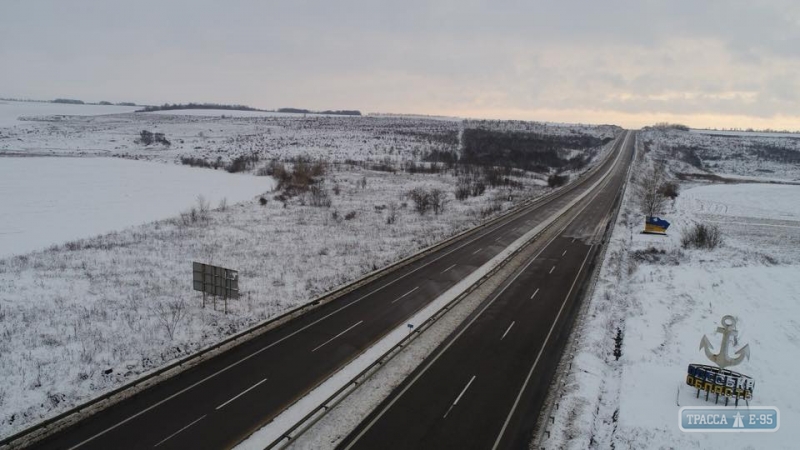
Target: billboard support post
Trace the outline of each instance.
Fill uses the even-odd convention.
[[[211,295],[214,309],[216,312],[216,300],[220,295],[224,301],[224,311],[227,315],[227,300],[230,298],[235,299],[239,298],[238,271],[217,266],[195,262],[193,262],[193,289],[203,293],[203,307],[205,307],[207,293]]]

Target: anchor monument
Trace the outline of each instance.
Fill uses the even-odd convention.
[[[720,395],[724,396],[726,407],[730,398],[734,398],[737,406],[740,399],[747,401],[751,399],[755,380],[748,376],[726,368],[735,366],[750,358],[750,352],[749,343],[734,351],[733,357],[728,354],[732,343],[734,348],[738,345],[737,319],[730,315],[725,315],[721,321],[721,327],[717,327],[716,332],[722,334],[719,352],[715,354],[713,345],[706,335],[702,337],[699,348],[703,350],[707,358],[716,365],[716,367],[702,364],[689,364],[686,380],[687,384],[696,388],[698,398],[701,390],[706,391],[706,401],[710,394],[716,394],[715,404],[718,402]]]
[[[704,350],[707,358],[723,369],[727,367],[738,365],[746,358],[749,360],[750,353],[749,344],[747,344],[735,352],[736,357],[731,359],[728,355],[728,348],[732,338],[735,346],[737,343],[738,331],[736,327],[737,320],[731,315],[725,315],[721,321],[722,327],[718,327],[716,331],[722,334],[721,347],[719,353],[715,354],[712,352],[713,346],[706,335],[703,336],[699,348]]]

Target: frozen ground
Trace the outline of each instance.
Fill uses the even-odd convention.
[[[798,448],[800,429],[794,426],[800,419],[800,394],[793,386],[800,366],[795,355],[800,355],[800,275],[800,187],[751,184],[729,185],[683,185],[683,192],[663,216],[672,223],[667,237],[639,234],[643,224],[628,191],[596,288],[578,332],[572,369],[565,375],[564,398],[558,398],[551,438],[531,443],[531,448],[632,448],[722,448]],[[678,407],[714,405],[694,398],[694,390],[684,385],[688,363],[709,363],[698,347],[704,333],[718,346],[720,336],[714,332],[723,314],[735,315],[739,321],[739,345],[750,344],[752,358],[733,369],[756,378],[753,405],[777,406],[781,411],[781,429],[775,433],[682,433],[678,427]],[[719,224],[725,239],[724,246],[711,251],[680,248],[680,232],[696,222]],[[613,356],[618,329],[622,335],[621,354],[618,360]]]
[[[645,129],[639,135],[641,140],[657,153],[657,158],[667,158],[676,172],[741,176],[796,181],[800,180],[800,134],[760,133],[728,133],[716,132],[712,134],[690,131],[651,129]]]
[[[800,133],[794,132],[793,133],[777,132],[749,131],[737,131],[721,130],[699,129],[691,129],[691,133],[725,136],[761,137],[781,137],[800,138]]]
[[[6,435],[134,379],[147,372],[287,310],[326,291],[474,225],[512,206],[518,200],[545,192],[544,174],[522,173],[511,176],[516,187],[488,187],[485,193],[459,202],[452,194],[458,178],[452,171],[422,174],[403,169],[410,163],[421,164],[434,151],[457,151],[460,122],[423,119],[362,117],[228,117],[125,113],[92,117],[55,115],[51,110],[43,116],[32,115],[10,127],[0,127],[0,155],[114,156],[163,162],[165,170],[188,170],[207,178],[250,179],[263,192],[267,178],[251,176],[275,158],[291,166],[294,157],[304,156],[329,162],[324,185],[331,199],[331,207],[311,207],[308,194],[281,200],[276,191],[263,196],[265,205],[250,192],[244,201],[221,208],[215,198],[210,203],[212,211],[187,213],[188,203],[175,204],[170,217],[129,228],[96,230],[43,250],[0,258],[0,379],[0,435]],[[230,304],[229,314],[200,306],[200,295],[190,290],[190,262],[203,261],[240,270],[242,298]],[[247,169],[248,175],[230,175],[205,169],[173,167],[183,156],[228,162],[240,155],[254,156],[258,163]],[[414,187],[442,189],[448,200],[442,214],[418,215],[406,194]],[[552,134],[585,132],[597,136],[613,135],[617,128],[534,126]],[[142,145],[135,142],[142,129],[164,133],[173,145]],[[117,165],[145,163],[93,158],[79,164],[102,163],[108,172]],[[11,195],[27,199],[20,208],[38,200],[20,190]],[[30,158],[46,165],[71,158]],[[61,195],[76,196],[73,186],[63,187]],[[93,196],[112,191],[94,184]],[[387,221],[393,204],[396,208],[396,222]],[[149,194],[153,202],[160,202],[165,195]],[[15,160],[0,157],[0,165]],[[189,188],[193,198],[201,192]],[[485,126],[505,126],[498,121]]]
[[[216,207],[223,198],[232,204],[251,199],[273,189],[274,183],[272,178],[230,174],[220,171],[112,158],[0,157],[0,202],[7,213],[0,215],[0,258],[46,248],[51,245],[70,241],[174,216],[177,211],[185,211],[196,205],[199,194]]]

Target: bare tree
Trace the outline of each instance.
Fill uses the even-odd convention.
[[[200,219],[204,220],[207,219],[208,213],[210,209],[210,203],[202,194],[197,196],[197,211],[198,209]]]
[[[664,166],[659,164],[646,171],[640,176],[636,186],[640,211],[647,216],[654,216],[662,213],[666,204],[666,198],[663,193],[663,186],[666,181],[666,176]]]
[[[168,335],[171,341],[174,339],[174,335],[180,323],[186,315],[185,305],[184,301],[182,299],[159,303],[155,308],[156,316],[159,322],[164,328]]]
[[[440,189],[432,189],[429,193],[431,207],[436,215],[444,212],[445,206],[447,201],[446,197],[446,193]]]

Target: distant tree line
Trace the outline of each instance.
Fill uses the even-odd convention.
[[[687,126],[682,124],[665,122],[660,122],[653,125],[652,128],[664,130],[672,129],[682,131],[690,131],[690,128]]]
[[[82,105],[86,103],[82,100],[74,99],[59,98],[54,100],[53,99],[52,103],[67,104],[78,104]]]
[[[340,115],[344,115],[361,116],[361,112],[357,110],[334,110],[314,111],[306,109],[298,108],[279,108],[276,112],[285,113],[308,114],[317,114]]]
[[[251,111],[266,111],[243,105],[234,105],[210,103],[190,103],[182,104],[172,103],[174,104],[164,103],[163,105],[157,106],[146,106],[142,109],[135,112],[146,112],[159,111],[174,110],[197,109],[209,109],[228,110]]]
[[[40,103],[72,104],[83,105],[102,105],[106,106],[110,105],[114,105],[112,102],[106,101],[100,101],[96,103],[86,102],[78,99],[58,98],[54,100],[39,100],[29,99],[7,98],[0,98],[0,100],[5,101],[27,102]],[[120,102],[115,105],[121,106],[136,106],[136,104],[132,102]]]
[[[147,112],[176,110],[199,109],[229,110],[236,111],[273,112],[287,113],[312,114],[347,115],[361,116],[361,112],[357,110],[336,110],[314,111],[306,109],[296,108],[280,108],[277,110],[270,110],[260,109],[244,105],[234,104],[200,103],[191,102],[184,104],[173,103],[173,104],[166,103],[162,105],[146,106],[142,109],[135,112]]]
[[[606,144],[611,138],[602,139],[588,135],[573,135],[565,136],[547,135],[529,132],[497,131],[482,129],[465,129],[463,133],[461,163],[478,165],[507,167],[543,173],[554,169],[561,170],[580,169],[588,163],[588,157],[581,155],[563,159],[561,149],[587,150]]]

